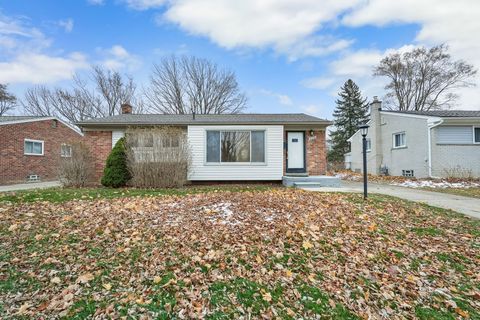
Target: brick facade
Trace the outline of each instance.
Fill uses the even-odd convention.
[[[327,166],[326,159],[326,151],[325,130],[320,130],[318,131],[313,131],[313,137],[308,130],[306,134],[306,155],[307,173],[310,175],[325,175]]]
[[[61,144],[69,144],[82,140],[83,136],[58,120],[53,120],[49,119],[38,121],[0,125],[0,185],[4,184],[21,183],[27,182],[27,176],[35,174],[40,176],[41,181],[51,181],[57,179],[58,171],[58,164],[61,158]],[[44,141],[44,155],[24,155],[24,139],[39,140]]]
[[[94,173],[95,171],[94,181],[96,184],[100,183],[100,179],[101,179],[106,162],[106,160],[112,149],[112,131],[85,131],[85,142],[90,149],[94,158]]]

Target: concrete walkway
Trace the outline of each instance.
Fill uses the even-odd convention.
[[[428,204],[428,205],[452,210],[472,217],[480,219],[480,199],[437,192],[433,192],[422,190],[384,184],[369,183],[368,188],[369,186],[368,192],[388,195],[393,196],[407,200]],[[359,182],[342,181],[342,188],[305,188],[305,190],[325,192],[363,192],[363,183]]]
[[[0,186],[0,192],[6,192],[13,191],[26,190],[44,188],[57,187],[61,186],[61,185],[59,181],[50,181],[48,182],[36,182],[20,184]]]

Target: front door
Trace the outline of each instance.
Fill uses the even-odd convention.
[[[305,172],[305,150],[304,139],[305,135],[304,132],[287,132],[287,172]]]

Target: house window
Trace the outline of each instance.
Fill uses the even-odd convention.
[[[366,150],[367,152],[371,151],[371,140],[372,139],[368,138],[366,140]]]
[[[72,146],[67,144],[62,144],[61,147],[61,157],[72,157]]]
[[[44,155],[44,141],[36,140],[25,139],[24,142],[24,154],[27,155],[40,155],[40,156]]]
[[[393,135],[393,147],[396,148],[406,147],[406,135],[403,131],[402,133],[397,133]]]
[[[222,162],[220,163],[249,162],[260,163],[265,162],[265,131],[207,131],[207,152],[206,156],[207,162]]]
[[[474,143],[480,143],[480,127],[474,127]]]

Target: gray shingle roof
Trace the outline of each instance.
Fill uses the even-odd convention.
[[[224,114],[196,115],[194,120],[191,114],[178,115],[168,114],[125,114],[87,120],[77,123],[81,127],[93,126],[136,125],[180,125],[203,124],[318,124],[330,125],[330,121],[301,113],[299,114]]]
[[[0,116],[0,122],[7,122],[16,121],[27,120],[44,118],[45,117],[33,116]]]
[[[385,110],[381,110],[384,111],[396,113],[412,114],[430,116],[450,118],[463,117],[480,117],[480,110],[446,110],[424,111],[399,111]]]

